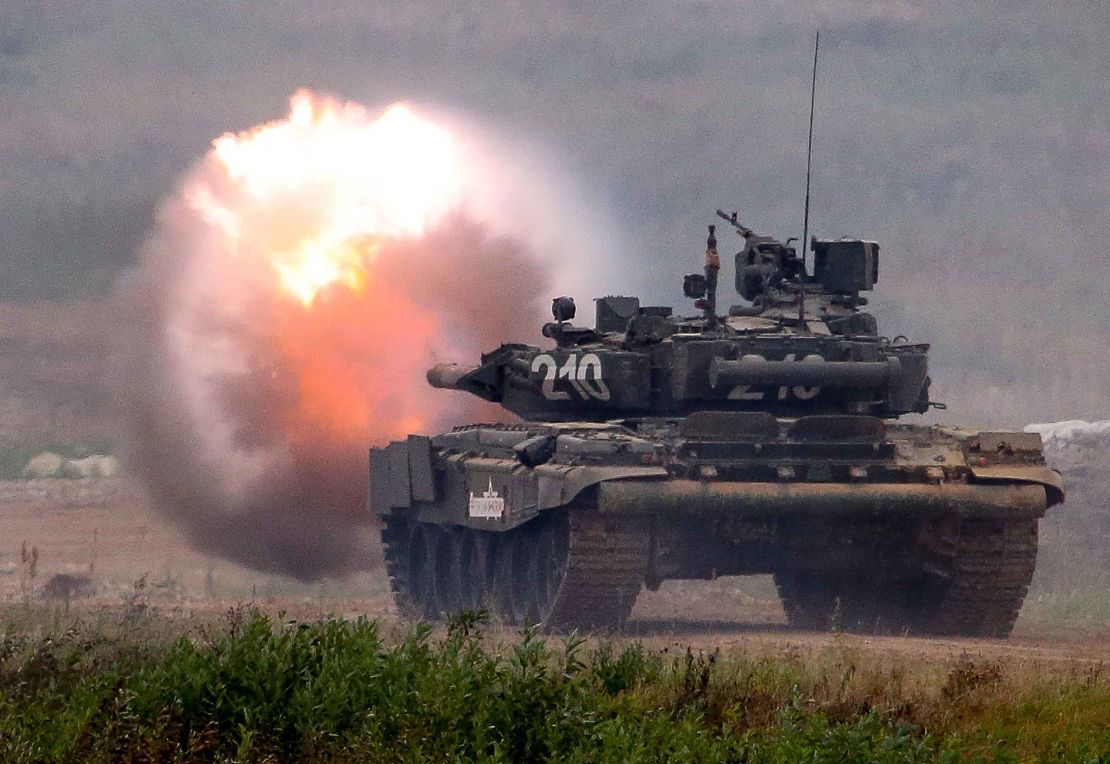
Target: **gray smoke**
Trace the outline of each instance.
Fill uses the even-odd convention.
[[[1038,554],[1038,567],[1030,598],[1045,613],[1044,617],[1060,620],[1068,627],[1091,625],[1104,628],[1106,616],[1106,594],[1110,580],[1110,549],[1105,541],[1110,535],[1110,421],[1070,421],[1029,425],[1026,430],[1042,434],[1048,463],[1063,474],[1067,499],[1064,504],[1051,509],[1041,523],[1041,542]]]
[[[426,389],[418,371],[433,362],[432,347],[402,347],[410,335],[402,325],[390,332],[391,322],[407,320],[408,315],[382,315],[392,306],[375,301],[380,290],[360,295],[337,294],[306,319],[305,338],[319,347],[316,355],[352,381],[356,390],[392,375],[395,388],[364,428],[338,433],[321,426],[305,430],[301,408],[308,404],[298,383],[304,358],[287,354],[271,329],[282,308],[268,291],[253,289],[229,273],[211,275],[232,283],[222,296],[248,306],[235,316],[218,304],[202,304],[208,319],[190,325],[189,346],[201,353],[231,352],[237,364],[204,364],[205,373],[182,361],[174,314],[190,299],[206,300],[207,294],[181,294],[189,232],[196,220],[170,207],[159,233],[148,245],[143,267],[125,294],[134,312],[124,365],[128,381],[123,401],[129,422],[128,460],[166,516],[188,532],[197,548],[258,568],[309,579],[373,565],[377,552],[366,508],[368,447],[397,435],[398,417],[415,405],[427,414],[420,427],[427,432],[471,418],[498,415],[460,395]],[[475,222],[455,218],[421,238],[383,248],[375,277],[451,328],[450,338],[459,354],[474,354],[514,328],[534,322],[545,268],[521,241],[493,236]],[[417,360],[417,371],[396,362],[406,352]],[[499,285],[517,279],[510,301]],[[196,385],[209,393],[200,404]]]

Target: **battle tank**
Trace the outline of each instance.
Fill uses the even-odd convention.
[[[879,245],[862,239],[811,240],[812,273],[792,245],[751,231],[732,213],[718,212],[745,240],[736,256],[735,289],[747,301],[721,314],[717,307],[719,260],[714,226],[710,226],[704,272],[684,277],[683,289],[701,313],[678,318],[670,308],[643,306],[634,296],[597,298],[594,328],[574,326],[574,300],[558,297],[543,332],[552,347],[505,343],[473,365],[438,365],[427,373],[431,386],[464,391],[499,404],[523,420],[513,424],[473,424],[431,437],[414,435],[370,452],[370,506],[381,519],[386,568],[397,605],[409,615],[432,619],[466,608],[489,608],[506,623],[536,623],[555,630],[619,627],[629,615],[639,592],[667,580],[772,573],[788,620],[794,627],[1002,637],[1011,631],[1035,568],[1038,519],[1064,496],[1060,475],[1044,465],[1040,435],[897,422],[898,417],[931,409],[926,344],[881,335],[862,295],[878,282]]]

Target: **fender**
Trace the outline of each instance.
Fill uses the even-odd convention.
[[[977,482],[988,483],[1021,483],[1042,485],[1045,489],[1049,508],[1050,507],[1064,502],[1064,486],[1061,474],[1055,470],[1043,465],[1012,464],[1006,465],[970,466],[970,470]]]
[[[668,471],[662,467],[636,466],[573,466],[554,464],[544,464],[534,470],[539,480],[538,503],[540,509],[547,509],[568,504],[586,489],[608,482],[629,479],[662,479],[668,477]]]

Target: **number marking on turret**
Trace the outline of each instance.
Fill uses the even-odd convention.
[[[779,386],[777,392],[778,400],[786,400],[791,397],[803,401],[813,400],[821,391],[821,386],[799,386]],[[728,394],[726,399],[733,400],[758,401],[764,400],[766,396],[766,391],[755,389],[748,385],[737,385]],[[766,358],[757,354],[745,354],[741,360],[753,362],[767,362]],[[801,361],[805,363],[818,362],[824,362],[824,358],[817,354],[809,354]],[[796,355],[792,353],[784,356],[783,361],[796,361]]]
[[[566,379],[578,397],[584,400],[608,401],[611,397],[611,392],[603,378],[602,363],[600,357],[594,353],[588,353],[580,356],[571,353],[561,367],[554,357],[546,353],[535,356],[531,366],[532,373],[543,372],[544,376],[541,391],[546,399],[556,401],[570,400],[571,396],[566,390],[555,390],[556,380]]]

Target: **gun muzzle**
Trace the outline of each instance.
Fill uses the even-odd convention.
[[[446,364],[438,364],[429,369],[426,374],[427,381],[433,387],[443,389],[458,389],[458,380],[478,369],[476,365],[468,365],[450,363]]]

